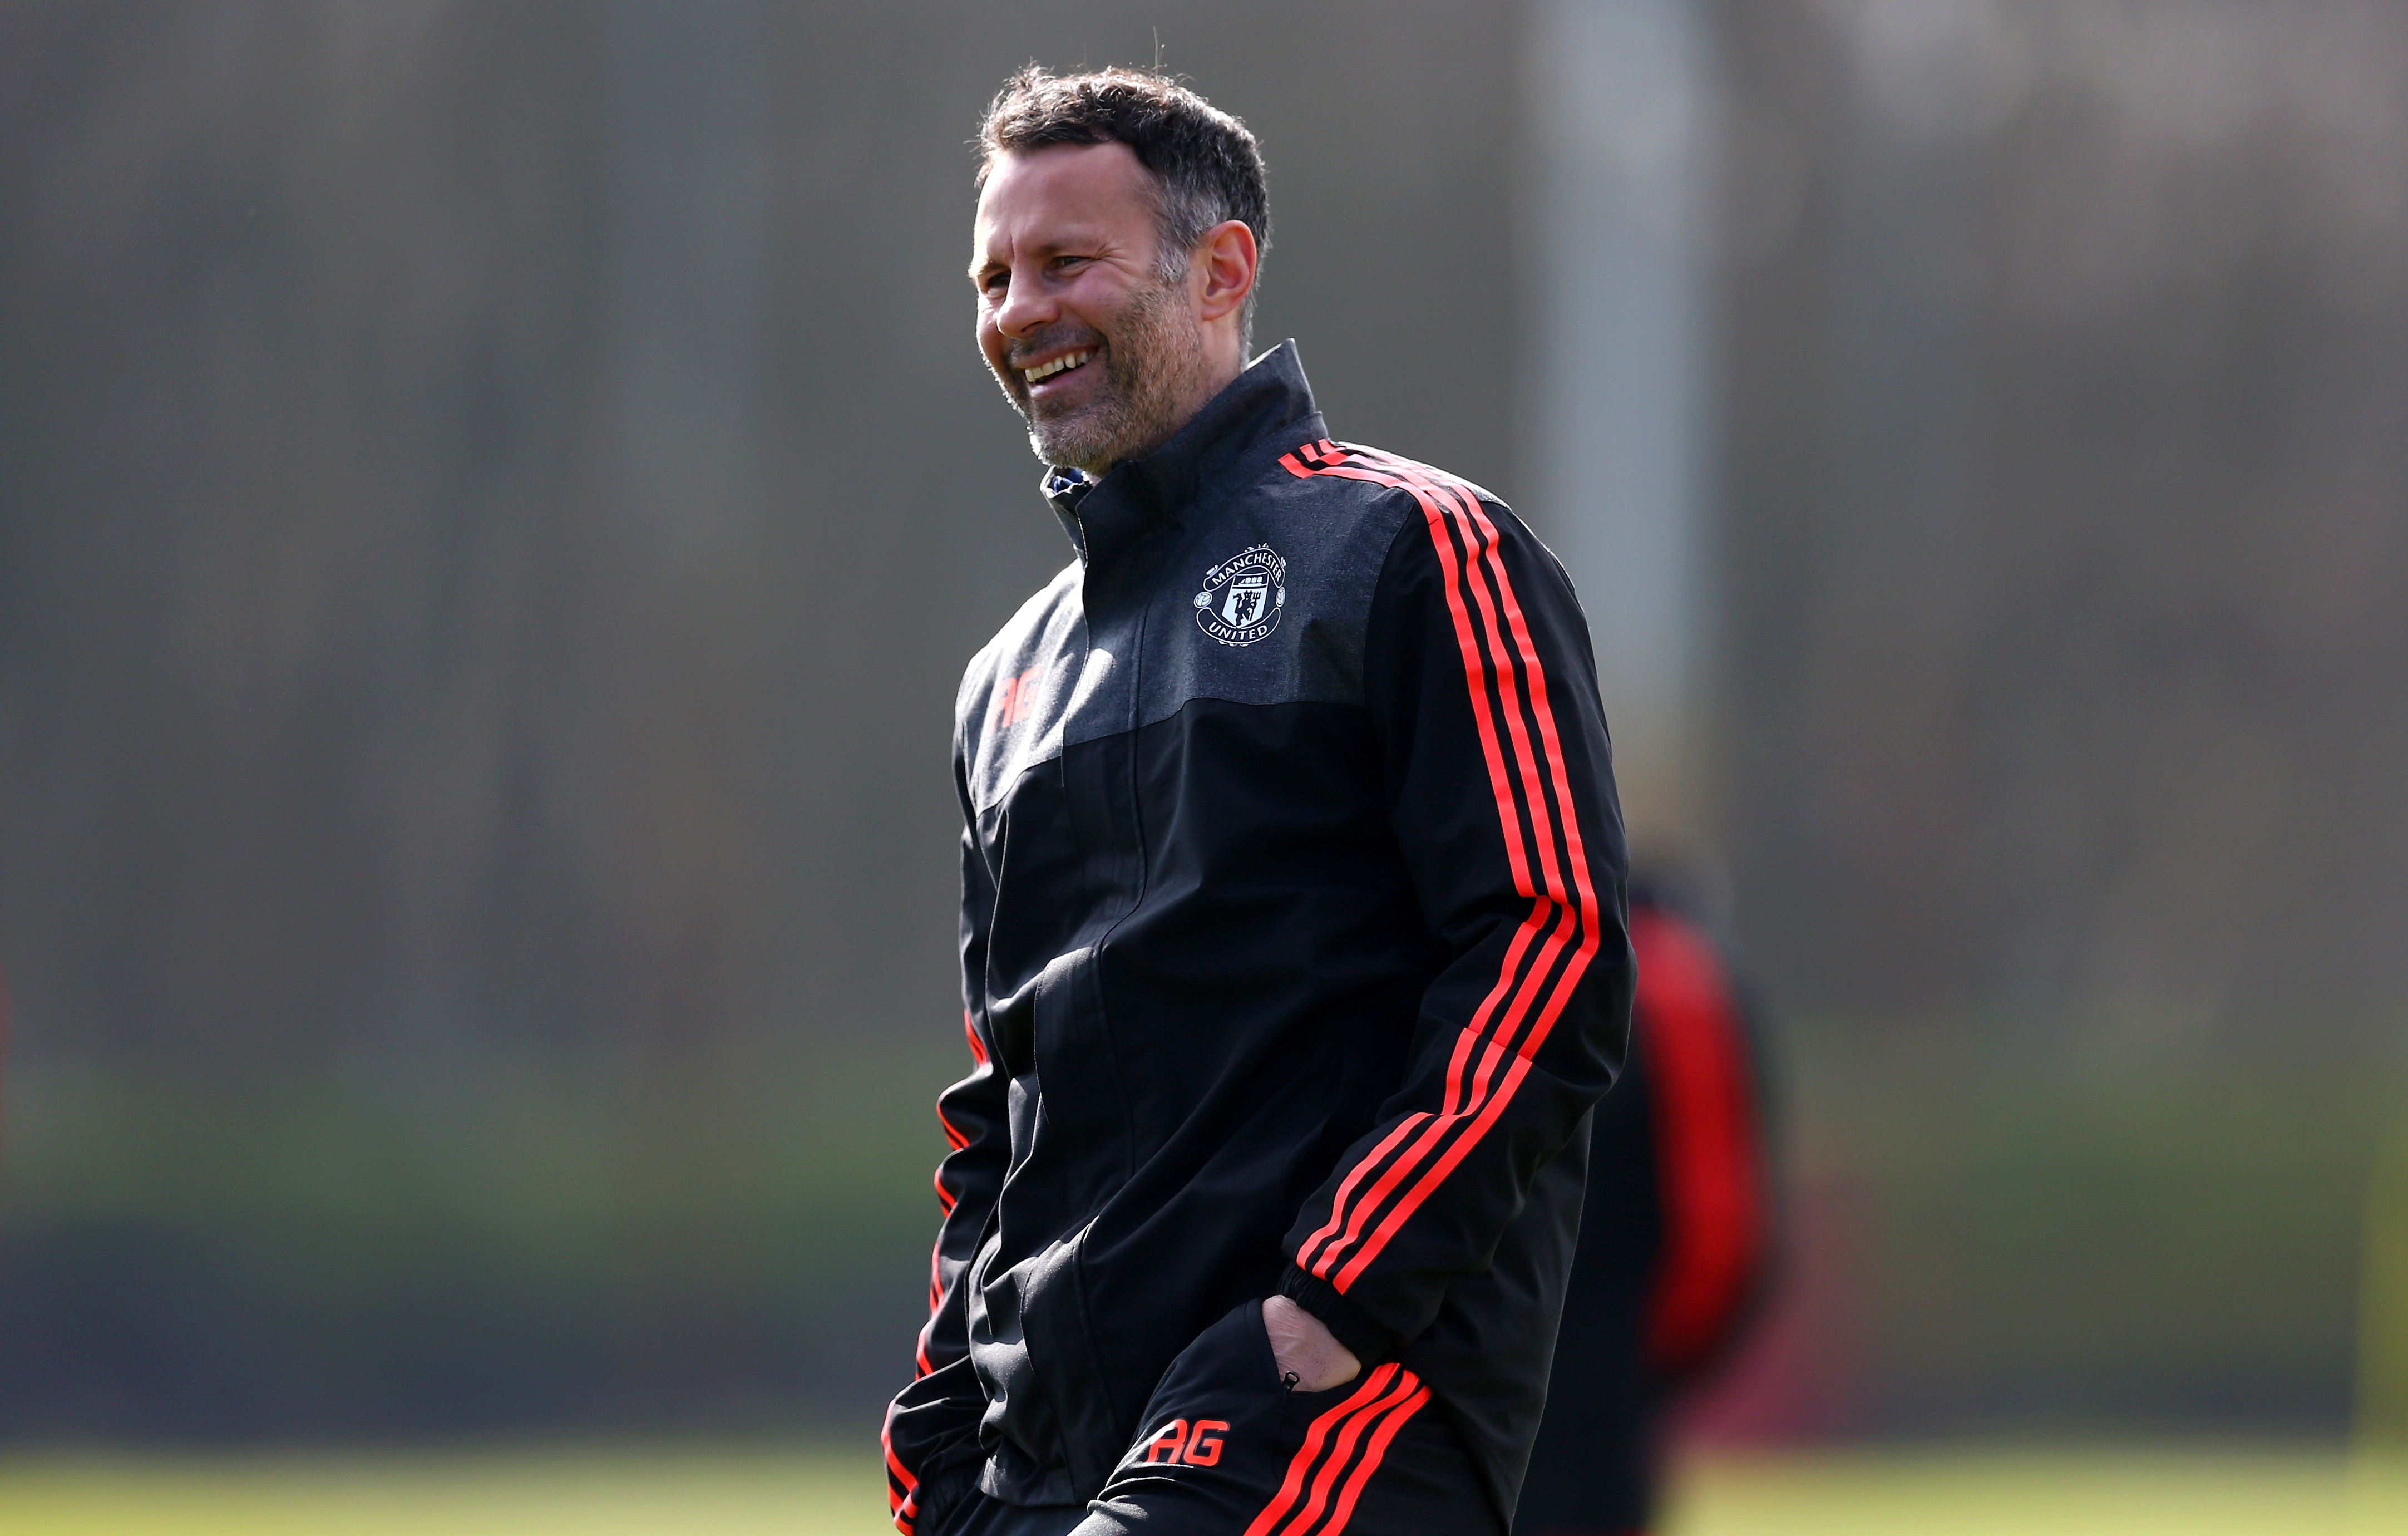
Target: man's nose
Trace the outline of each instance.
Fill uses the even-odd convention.
[[[1032,274],[1014,272],[1009,275],[1006,295],[996,315],[996,326],[1004,335],[1017,339],[1055,318],[1057,307],[1044,292],[1044,285]]]

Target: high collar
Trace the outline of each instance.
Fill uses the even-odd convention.
[[[1092,568],[1136,542],[1156,521],[1179,519],[1199,491],[1233,469],[1267,440],[1284,448],[1324,434],[1294,340],[1290,339],[1258,356],[1153,455],[1118,464],[1099,481],[1088,481],[1057,469],[1049,470],[1042,488],[1083,564]]]

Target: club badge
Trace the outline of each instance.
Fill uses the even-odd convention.
[[[1268,544],[1254,545],[1207,570],[1202,589],[1193,598],[1199,628],[1217,641],[1232,647],[1249,645],[1271,634],[1277,628],[1286,597],[1283,561]]]

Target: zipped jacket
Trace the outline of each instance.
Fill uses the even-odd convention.
[[[973,1486],[1013,1505],[1075,1504],[1102,1488],[1164,1370],[1236,1303],[1283,1293],[1320,1318],[1369,1367],[1394,1358],[1430,1385],[1507,1520],[1538,1423],[1583,1194],[1588,1111],[1612,1083],[1625,1045],[1633,977],[1624,917],[1625,850],[1586,627],[1562,567],[1499,501],[1461,480],[1378,451],[1329,441],[1291,341],[1260,357],[1162,449],[1095,481],[1056,470],[1046,489],[1077,555],[971,662],[958,696],[953,768],[963,823],[961,953],[971,1072],[939,1100],[952,1151],[937,1175],[943,1212],[913,1382],[890,1406],[884,1433],[893,1508],[907,1533]]]

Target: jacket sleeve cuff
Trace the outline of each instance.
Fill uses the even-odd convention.
[[[921,1481],[915,1492],[916,1516],[912,1524],[916,1529],[936,1529],[955,1504],[976,1489],[982,1466],[980,1460],[971,1461],[936,1472]]]
[[[1395,1351],[1403,1341],[1325,1281],[1289,1264],[1282,1277],[1280,1292],[1318,1319],[1367,1369],[1381,1362]]]

